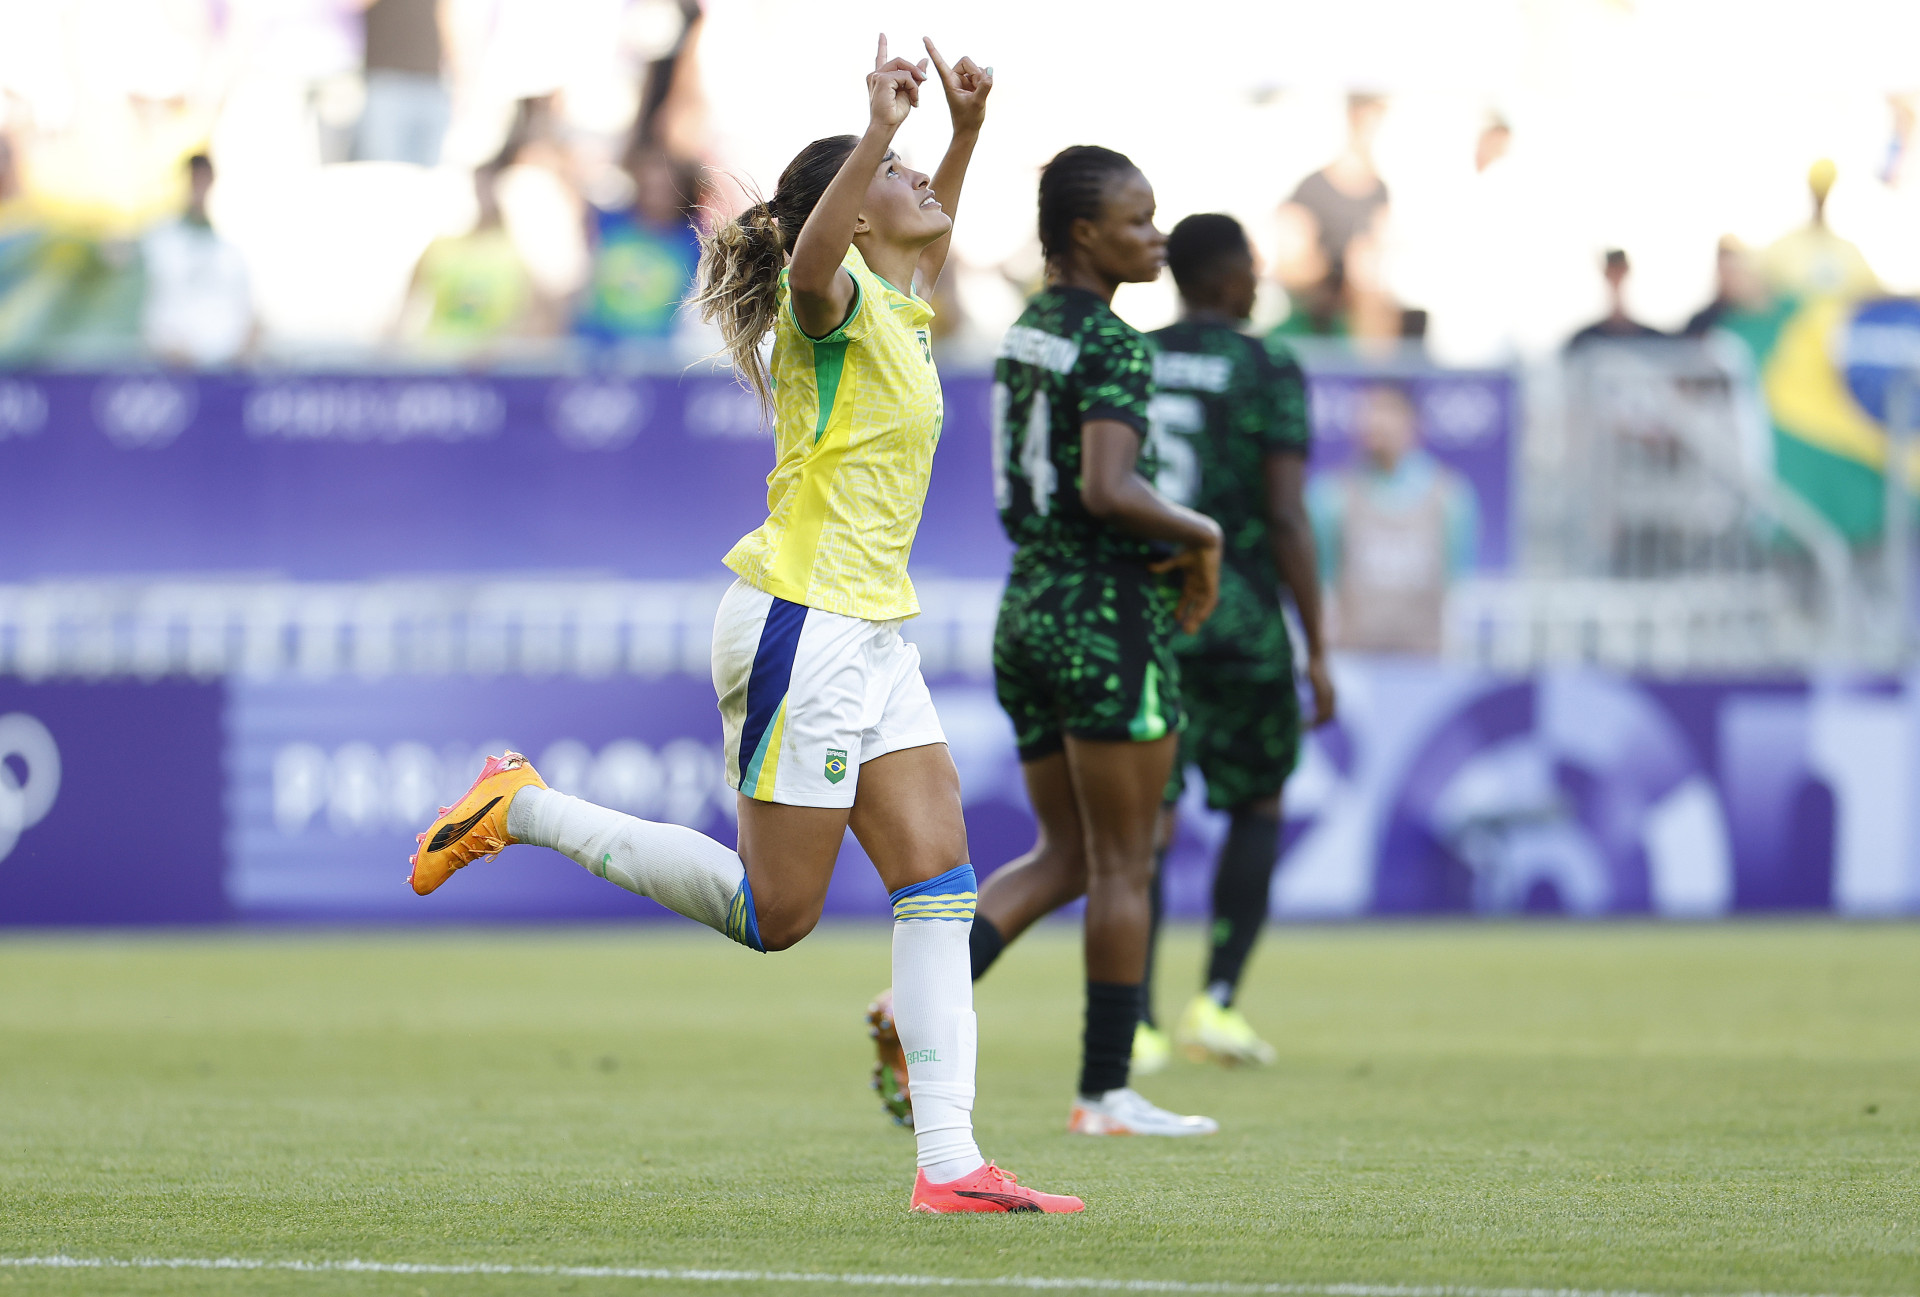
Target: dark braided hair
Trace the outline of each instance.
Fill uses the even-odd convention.
[[[752,387],[765,409],[771,409],[771,381],[759,345],[777,318],[779,281],[790,248],[826,190],[856,147],[857,137],[846,135],[818,139],[804,148],[782,172],[773,196],[749,208],[703,237],[699,289],[690,301],[700,309],[703,320],[718,324],[736,372]]]
[[[1242,225],[1233,216],[1217,213],[1187,215],[1169,233],[1167,248],[1168,267],[1181,294],[1189,294],[1206,289],[1209,279],[1227,262],[1251,257],[1251,245]]]
[[[1071,251],[1073,223],[1079,219],[1098,220],[1110,185],[1116,177],[1138,170],[1127,156],[1101,146],[1077,145],[1063,149],[1046,164],[1041,173],[1038,206],[1040,242],[1045,259],[1052,264]]]

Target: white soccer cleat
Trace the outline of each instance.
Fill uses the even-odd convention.
[[[1070,1133],[1090,1135],[1194,1136],[1216,1133],[1219,1129],[1217,1121],[1204,1116],[1177,1114],[1158,1107],[1130,1088],[1111,1090],[1096,1098],[1080,1097],[1070,1112],[1068,1127]]]

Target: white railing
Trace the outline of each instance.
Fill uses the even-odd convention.
[[[1515,577],[1473,582],[1456,592],[1449,628],[1450,654],[1507,668],[1582,661],[1663,673],[1841,666],[1894,670],[1912,659],[1907,496],[1899,474],[1888,475],[1886,505],[1893,526],[1885,538],[1855,545],[1773,473],[1772,429],[1743,350],[1715,340],[1600,346],[1528,372],[1529,419],[1522,460],[1522,561]],[[1910,417],[1893,418],[1896,444],[1902,444]]]
[[[397,675],[641,676],[708,675],[711,627],[726,581],[665,582],[516,577],[478,580],[395,580],[331,583],[205,579],[72,581],[0,586],[0,674],[23,678],[194,677],[376,678]],[[988,580],[928,580],[917,583],[924,611],[906,627],[930,674],[990,675],[992,629],[1001,583]]]
[[[1445,656],[1502,672],[1522,672],[1549,666],[1594,665],[1630,673],[1666,676],[1708,673],[1746,673],[1802,669],[1824,658],[1825,626],[1803,614],[1788,583],[1765,573],[1640,581],[1597,578],[1479,579],[1463,582],[1450,592],[1445,631]]]
[[[396,580],[332,583],[210,579],[96,580],[0,585],[0,675],[26,679],[177,678],[363,679],[445,675],[599,678],[615,676],[707,678],[712,621],[726,581],[653,582],[517,577],[482,580]],[[1507,673],[1580,663],[1656,675],[1801,669],[1826,660],[1824,624],[1806,616],[1789,583],[1770,573],[1656,580],[1481,577],[1460,582],[1448,596],[1444,657]],[[923,611],[903,631],[920,649],[927,674],[990,678],[992,633],[1002,583],[989,579],[917,581]]]

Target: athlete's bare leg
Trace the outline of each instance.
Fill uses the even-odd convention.
[[[1010,941],[1041,917],[1085,894],[1089,899],[1086,927],[1088,977],[1097,981],[1140,982],[1144,969],[1155,830],[1161,798],[1178,742],[1171,736],[1150,743],[1100,742],[1067,737],[1065,750],[1024,764],[1023,772],[1039,826],[1037,842],[1030,852],[994,873],[981,888],[980,911]]]
[[[1086,970],[1089,981],[1138,984],[1144,977],[1151,914],[1149,892],[1152,876],[1155,833],[1163,790],[1170,774],[1179,739],[1172,735],[1149,743],[1086,741],[1068,736],[1065,751],[1083,829],[1088,904],[1085,918]]]
[[[739,797],[739,851],[751,886],[761,940],[768,952],[789,949],[817,926],[845,832],[851,826],[890,892],[928,880],[969,860],[958,776],[945,743],[893,752],[861,764],[855,806],[849,809],[792,806]]]
[[[1022,764],[1022,771],[1038,825],[1036,844],[1028,853],[995,871],[980,888],[979,911],[1010,942],[1037,920],[1086,893],[1086,871],[1080,813],[1065,752],[1057,752]]]
[[[970,861],[959,777],[946,744],[938,743],[897,751],[864,763],[849,826],[873,862],[889,893],[929,880]]]
[[[745,867],[762,944],[768,952],[787,950],[809,933],[819,922],[831,877],[849,821],[850,809],[794,806],[760,801],[738,794],[739,818],[738,853]]]

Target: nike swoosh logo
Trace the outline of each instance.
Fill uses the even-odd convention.
[[[442,851],[469,832],[500,802],[501,798],[497,796],[484,806],[462,821],[445,825],[434,834],[428,845],[428,852]]]
[[[1029,1199],[1015,1195],[976,1191],[954,1191],[956,1196],[966,1198],[980,1200],[997,1204],[1007,1212],[1040,1211],[1040,1206]]]

